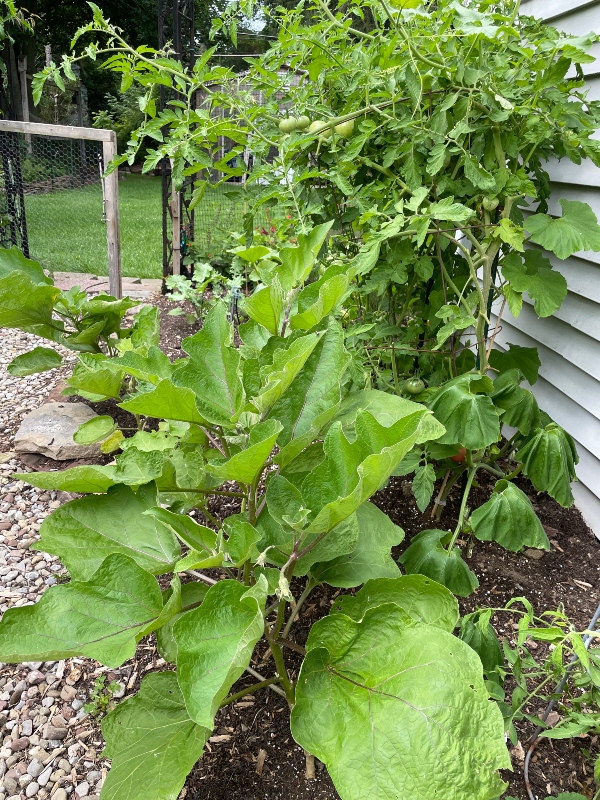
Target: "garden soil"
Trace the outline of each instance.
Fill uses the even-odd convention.
[[[315,778],[305,777],[305,754],[291,738],[286,700],[268,688],[221,710],[204,755],[192,771],[179,798],[189,800],[337,800],[337,794],[323,764],[316,760]],[[481,583],[473,596],[460,601],[462,614],[480,607],[502,607],[513,597],[523,596],[530,600],[538,612],[562,606],[579,630],[585,629],[600,599],[600,544],[575,508],[564,509],[548,497],[537,493],[526,479],[518,478],[515,483],[528,494],[550,538],[550,552],[528,551],[524,554],[512,554],[492,543],[460,542],[470,567]],[[582,736],[569,741],[541,741],[532,758],[529,777],[535,797],[541,800],[562,791],[580,792],[591,799],[593,792],[593,763],[600,750],[599,736]],[[440,524],[431,520],[430,512],[419,513],[411,493],[409,480],[394,477],[372,500],[406,531],[405,541],[392,552],[397,559],[418,531],[432,527],[454,528],[457,518],[461,492],[457,486],[450,495]],[[290,632],[289,638],[302,646],[306,641],[311,625],[328,612],[340,590],[322,586],[311,595]],[[161,311],[162,333],[161,346],[171,359],[182,357],[181,341],[200,327],[187,325],[184,316],[167,316],[173,305],[166,297],[155,300]],[[144,641],[133,663],[128,662],[114,678],[132,676],[127,684],[127,696],[136,692],[143,675],[168,667],[157,653],[154,635]],[[518,724],[519,743],[511,751],[513,771],[502,774],[509,785],[506,796],[528,800],[523,781],[523,760],[534,725],[526,722]],[[273,673],[273,662],[259,644],[253,658],[253,667],[265,676]],[[229,498],[214,498],[210,512],[221,518],[238,510]],[[514,628],[504,615],[492,619],[499,635],[514,643]],[[121,423],[129,424],[113,401],[91,405],[97,412],[116,416]],[[481,486],[474,488],[474,499],[479,503],[488,499],[494,480],[484,475]],[[50,462],[36,462],[34,469],[53,469],[73,466],[73,462]],[[298,673],[302,656],[290,651],[293,675]],[[250,676],[239,681],[232,691],[239,691],[255,682]],[[540,702],[527,709],[533,715],[542,714],[544,703]],[[91,675],[86,682],[88,693],[93,681]],[[61,391],[58,386],[49,398]]]

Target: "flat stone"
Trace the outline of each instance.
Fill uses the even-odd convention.
[[[44,770],[44,766],[42,762],[38,758],[34,758],[28,766],[27,771],[33,778],[37,778]]]
[[[38,685],[45,681],[45,675],[39,670],[32,670],[27,677],[27,682],[31,685]]]
[[[92,457],[101,453],[99,444],[79,445],[73,441],[73,436],[80,425],[98,415],[83,403],[61,403],[51,402],[40,406],[25,417],[15,436],[15,450],[20,453],[37,453],[56,460],[66,460]]]
[[[56,791],[55,791],[52,797],[52,800],[67,800],[68,796],[66,791],[64,788],[60,788]]]
[[[53,770],[50,764],[40,775],[37,780],[38,784],[43,787],[49,782],[51,774]]]
[[[40,788],[37,782],[34,781],[28,785],[25,792],[27,798],[32,798],[36,795]]]
[[[65,685],[62,689],[60,693],[60,697],[66,702],[70,702],[74,700],[77,694],[77,690],[71,686]]]
[[[84,781],[75,787],[74,794],[76,798],[83,798],[88,796],[90,786],[88,782]]]
[[[61,740],[67,736],[67,729],[64,727],[56,727],[49,723],[45,727],[43,732],[44,738],[50,741],[57,740]]]
[[[529,548],[524,551],[525,556],[530,559],[537,560],[541,559],[544,555],[544,551],[536,549]]]
[[[11,740],[10,747],[13,752],[18,752],[23,750],[29,747],[29,739],[26,737],[22,737],[12,741]]]

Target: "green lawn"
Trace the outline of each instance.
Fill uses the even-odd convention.
[[[41,262],[44,267],[59,271],[70,271],[106,275],[107,271],[107,252],[106,227],[102,219],[102,194],[100,184],[79,189],[58,190],[52,193],[26,196],[25,203],[31,257]],[[122,258],[123,274],[128,276],[156,278],[162,275],[161,178],[129,174],[119,182]]]
[[[59,271],[71,271],[107,275],[107,257],[106,228],[102,220],[102,197],[100,184],[79,189],[65,189],[46,194],[27,195],[25,201],[31,257],[41,262],[44,267]],[[119,182],[122,258],[123,274],[127,276],[155,278],[162,276],[162,245],[161,178],[129,174]],[[242,186],[234,184],[229,184],[218,187],[209,187],[195,211],[195,242],[202,256],[215,257],[232,245],[231,232],[241,232],[243,228],[243,215],[246,208]]]

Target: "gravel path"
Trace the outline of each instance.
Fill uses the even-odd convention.
[[[134,666],[130,665],[119,671],[110,671],[84,659],[72,659],[66,661],[12,665],[0,664],[0,800],[89,798],[96,800],[109,764],[99,758],[103,746],[98,722],[82,708],[89,699],[89,689],[97,676],[105,675],[107,685],[112,679],[120,683],[116,696],[124,696]],[[16,356],[44,342],[33,335],[3,330],[0,334],[0,611],[35,603],[47,588],[66,578],[67,574],[57,557],[29,549],[38,538],[43,519],[71,496],[61,492],[42,492],[10,477],[13,472],[31,471],[11,453],[13,436],[24,416],[42,403],[56,384],[65,368],[25,378],[13,378],[6,372],[6,365]],[[75,360],[73,354],[63,350],[69,361]]]

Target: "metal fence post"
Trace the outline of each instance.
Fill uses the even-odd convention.
[[[105,184],[106,212],[108,255],[109,289],[111,295],[117,298],[122,298],[122,279],[119,208],[118,173],[118,168],[104,178]],[[117,156],[117,144],[116,133],[112,132],[110,140],[103,142],[103,150],[104,168],[106,169],[111,160]]]

